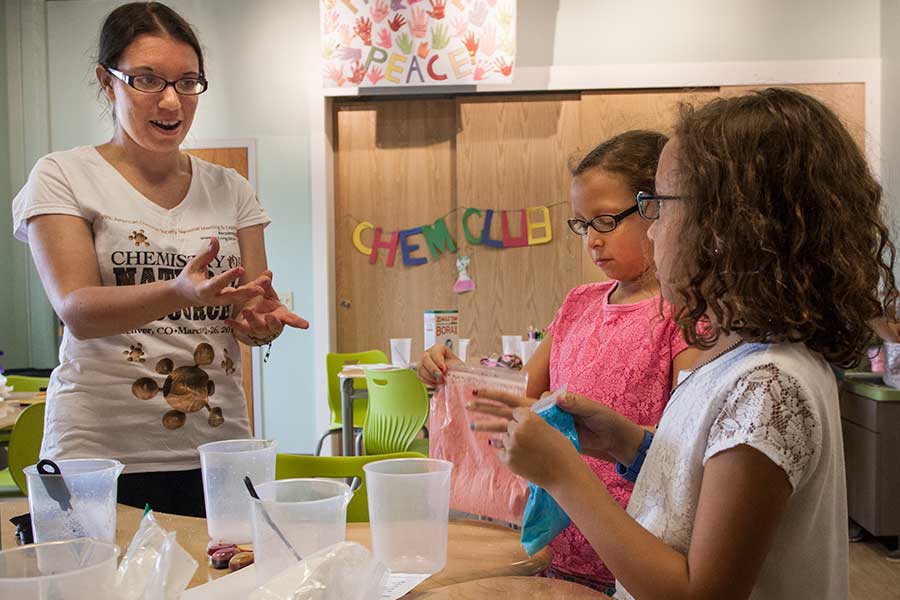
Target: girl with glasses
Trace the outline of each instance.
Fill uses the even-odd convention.
[[[640,474],[626,512],[587,469],[570,442],[529,410],[532,400],[478,389],[477,396],[505,403],[508,408],[482,411],[510,419],[492,430],[502,431],[500,459],[514,471],[546,489],[577,524],[619,581],[616,599],[713,598],[784,600],[798,598],[847,599],[848,591],[847,497],[838,389],[832,368],[857,365],[870,339],[870,321],[886,316],[896,322],[897,293],[893,272],[895,250],[882,216],[882,192],[859,148],[834,113],[818,101],[794,90],[770,89],[740,97],[716,100],[697,110],[686,109],[658,164],[658,209],[650,231],[663,296],[675,306],[675,318],[689,343],[701,352],[698,365],[675,389],[654,436],[626,418],[573,394],[559,405],[576,416],[584,453],[612,458]]]
[[[270,220],[247,181],[232,171],[190,156],[179,149],[193,123],[201,93],[207,89],[203,52],[193,29],[181,16],[159,2],[138,2],[121,5],[108,15],[100,33],[96,77],[113,114],[114,132],[108,143],[49,154],[39,160],[13,203],[15,236],[28,243],[51,304],[66,328],[48,392],[42,458],[111,457],[127,465],[119,481],[118,502],[170,513],[198,516],[205,515],[197,446],[206,442],[250,436],[246,403],[241,386],[240,342],[254,346],[272,342],[285,326],[306,328],[309,324],[279,302],[267,266],[263,230]]]
[[[528,376],[528,394],[533,397],[562,386],[624,415],[630,420],[652,429],[659,420],[678,372],[693,364],[693,353],[661,300],[653,262],[653,245],[647,236],[648,222],[640,218],[635,198],[638,190],[654,190],[654,176],[659,156],[667,137],[651,131],[629,131],[603,142],[573,166],[570,193],[574,217],[568,221],[572,232],[582,238],[586,252],[610,280],[584,285],[571,290],[548,329],[548,334],[524,368]],[[553,563],[544,575],[575,581],[608,592],[614,584],[613,576],[574,523],[552,541]],[[622,507],[626,506],[634,484],[618,475],[612,463],[585,455],[584,464]],[[446,348],[439,345],[428,350],[420,363],[419,376],[427,384],[439,384],[450,362],[458,359]]]

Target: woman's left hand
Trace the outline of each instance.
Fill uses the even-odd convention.
[[[263,296],[248,303],[235,318],[225,320],[226,324],[232,327],[235,337],[247,345],[258,346],[270,342],[279,336],[285,326],[289,326],[301,329],[307,329],[309,325],[308,321],[290,311],[279,299],[277,294],[272,285],[272,272],[267,270],[251,283],[258,285],[264,290]]]
[[[580,456],[574,445],[559,431],[551,426],[529,408],[534,400],[494,390],[476,390],[477,399],[466,404],[469,410],[501,418],[492,422],[473,423],[473,429],[483,431],[504,432],[500,437],[490,440],[491,445],[497,450],[500,461],[513,472],[546,489],[563,479],[570,465],[582,463]]]

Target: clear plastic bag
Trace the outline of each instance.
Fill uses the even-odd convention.
[[[145,514],[118,567],[116,587],[120,600],[176,600],[184,592],[197,568],[198,564],[185,549],[176,542],[176,532],[167,532],[160,527],[151,510]]]
[[[570,524],[570,518],[547,491],[529,482],[528,484],[530,492],[524,512],[521,534],[521,542],[528,555],[532,556],[548,544]],[[572,415],[559,408],[555,402],[566,391],[563,387],[533,405],[532,410],[552,426],[563,433],[580,452],[580,444]]]
[[[483,415],[472,415],[464,407],[472,398],[472,389],[495,389],[519,395],[525,395],[527,379],[523,373],[503,368],[476,367],[464,365],[456,365],[449,368],[444,381],[432,399],[429,421],[430,453],[432,457],[448,460],[454,464],[450,504],[451,509],[518,525],[521,521],[528,494],[527,481],[511,472],[501,464],[494,449],[487,444],[492,434],[472,431],[469,426],[471,419],[490,420]]]
[[[382,594],[387,576],[387,570],[383,564],[376,560],[366,548],[355,542],[340,542],[307,556],[304,560],[285,570],[260,587],[249,596],[250,600],[378,600]]]

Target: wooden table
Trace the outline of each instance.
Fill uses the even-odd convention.
[[[415,591],[426,591],[454,584],[489,577],[536,575],[549,565],[552,555],[547,548],[530,558],[523,551],[517,533],[507,528],[475,521],[451,521],[449,525],[449,537],[446,567],[417,587]],[[157,520],[164,529],[177,532],[177,540],[200,564],[191,582],[192,587],[227,574],[228,570],[215,570],[208,567],[206,550],[209,539],[204,519],[156,513]],[[137,529],[144,512],[140,509],[118,505],[116,542],[124,552]],[[9,522],[10,517],[28,512],[27,500],[0,503],[0,546],[5,549],[15,546],[14,528]],[[346,538],[371,548],[369,523],[348,523]]]
[[[418,588],[404,598],[419,600],[482,600],[488,598],[492,600],[522,600],[551,598],[555,600],[610,600],[609,596],[581,585],[562,580],[542,578],[509,576],[482,579],[456,584],[421,593]]]

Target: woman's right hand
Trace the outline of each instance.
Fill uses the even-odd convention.
[[[231,287],[231,283],[244,275],[244,268],[239,266],[208,279],[208,267],[218,254],[219,248],[218,238],[213,237],[206,248],[195,256],[184,268],[174,281],[174,290],[186,306],[219,306],[232,304],[241,305],[254,298],[263,295],[265,290],[255,281],[236,288]]]
[[[443,382],[446,373],[449,366],[453,364],[464,364],[452,351],[442,343],[438,343],[426,350],[426,351],[419,363],[417,374],[420,379],[425,385],[434,387]]]

